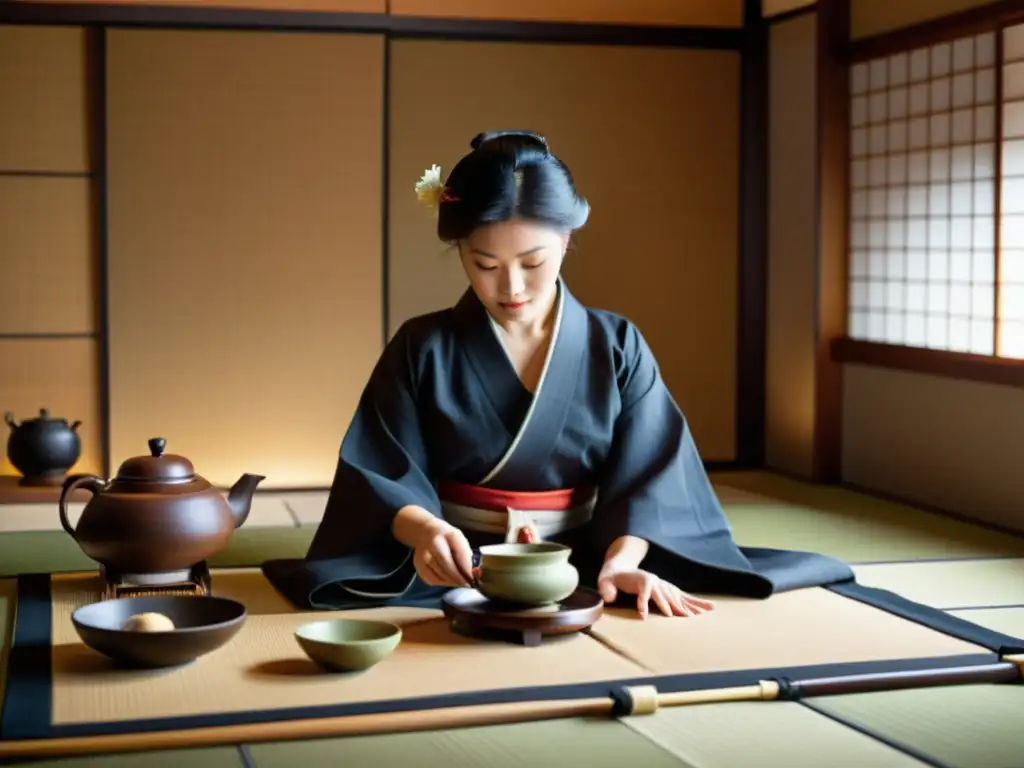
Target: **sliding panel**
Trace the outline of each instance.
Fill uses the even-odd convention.
[[[816,13],[772,24],[770,34],[768,247],[769,257],[767,313],[766,384],[766,463],[770,468],[808,477],[813,471],[815,420],[816,312],[817,212]]]
[[[739,57],[735,53],[688,50],[402,40],[394,43],[391,73],[389,287],[390,333],[409,317],[451,305],[468,285],[457,254],[436,240],[433,216],[417,202],[412,186],[424,169],[436,162],[446,175],[478,131],[512,127],[532,129],[546,135],[554,152],[567,162],[594,211],[566,262],[565,275],[571,288],[584,303],[622,313],[636,322],[652,346],[670,388],[687,415],[705,459],[730,461],[735,456],[738,174],[738,99]],[[458,72],[457,88],[437,87],[451,79]]]
[[[743,20],[743,0],[614,0],[520,0],[514,3],[501,0],[390,0],[390,12],[398,15],[555,22],[724,27],[740,27]]]
[[[0,171],[44,171],[65,173],[84,172],[89,169],[87,92],[86,31],[80,28],[13,26],[0,26],[0,108],[3,116],[0,120]]]
[[[115,30],[108,41],[110,372],[113,463],[146,450],[148,437],[166,437],[169,450],[190,457],[200,473],[218,484],[229,484],[245,471],[267,475],[264,487],[328,486],[333,476],[340,442],[382,345],[381,277],[383,40],[380,36]]]
[[[97,288],[91,179],[83,177],[0,176],[0,270],[3,274],[4,296],[0,303],[0,336],[14,334],[90,334],[96,331],[95,309]]]
[[[77,430],[81,443],[80,461],[69,471],[96,473],[102,471],[102,455],[97,341],[90,339],[62,339],[58,338],[28,339],[0,338],[0,399],[0,413],[12,413],[17,423],[40,416],[40,410],[47,409],[51,418],[65,418],[70,423],[78,419],[83,423]],[[4,476],[19,474],[6,458],[5,450],[0,471]],[[10,431],[6,424],[1,424],[4,447]]]
[[[102,456],[96,330],[96,256],[89,152],[86,30],[76,28],[4,26],[0,28],[0,178],[0,274],[3,278],[3,297],[0,308],[0,413],[11,412],[18,423],[38,416],[46,408],[52,417],[81,420],[82,455],[73,471],[102,471]],[[19,474],[6,458],[7,425],[0,425],[0,475]]]

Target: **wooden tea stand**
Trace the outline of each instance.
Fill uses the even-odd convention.
[[[448,592],[442,599],[443,613],[451,620],[453,630],[464,635],[512,640],[529,647],[537,647],[545,636],[567,634],[588,628],[600,618],[604,609],[604,602],[597,593],[579,588],[565,600],[546,606],[534,608],[521,608],[488,599],[475,589],[462,588]]]

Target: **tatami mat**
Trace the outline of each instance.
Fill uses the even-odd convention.
[[[528,723],[426,732],[251,745],[249,749],[256,768],[389,768],[396,766],[434,766],[438,768],[554,768],[578,763],[591,768],[698,768],[623,725],[609,720],[564,719]]]
[[[0,577],[44,571],[51,572],[62,572],[78,570],[95,570],[97,564],[85,555],[72,538],[62,531],[34,531],[20,533],[0,534]],[[244,527],[234,532],[227,549],[211,560],[214,566],[254,566],[273,558],[300,558],[305,556],[315,531],[313,527]]]
[[[0,532],[57,531],[63,532],[57,503],[32,503],[30,504],[12,504],[0,505]],[[257,494],[253,500],[249,515],[244,523],[245,527],[295,526],[295,520],[284,500],[275,495]],[[68,504],[68,516],[71,526],[75,527],[85,507],[84,503]]]
[[[774,503],[725,506],[725,510],[738,542],[743,545],[819,552],[852,563],[866,563],[961,558],[980,558],[1024,555],[1024,540],[943,519],[918,518],[912,509],[888,519],[870,516],[853,508],[847,513]],[[963,533],[954,529],[962,525]]]
[[[869,565],[855,567],[857,581],[864,585],[890,590],[911,600],[939,608],[986,607],[1024,605],[1024,558],[997,559]]]
[[[919,762],[873,739],[795,703],[783,702],[746,702],[662,709],[655,716],[635,717],[625,720],[628,726],[671,751],[687,763],[698,768],[738,768],[745,766],[774,768],[919,768]]]
[[[1020,716],[1024,708],[1024,685],[983,685],[920,689],[829,697],[813,700],[815,706],[854,724],[927,755],[952,768],[1020,768],[1024,763],[1024,733]]]
[[[718,598],[715,610],[696,619],[668,618],[655,612],[642,622],[633,610],[615,607],[606,610],[600,621],[589,630],[594,637],[656,674],[694,674],[755,668],[785,669],[799,666],[858,663],[981,653],[983,648],[826,589],[784,591],[765,601],[726,597]]]
[[[816,551],[853,563],[1004,556],[1024,556],[1024,536],[1017,537],[930,512],[837,487],[806,484],[762,472],[728,472],[714,474],[715,485],[739,542],[745,545]]]

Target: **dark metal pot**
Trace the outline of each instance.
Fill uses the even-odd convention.
[[[24,486],[60,486],[67,472],[79,460],[81,453],[81,441],[76,431],[82,421],[75,421],[69,425],[67,420],[50,418],[48,410],[41,408],[39,417],[23,421],[19,426],[11,412],[5,413],[5,420],[11,429],[7,445],[7,456],[13,466],[23,475],[20,484]]]

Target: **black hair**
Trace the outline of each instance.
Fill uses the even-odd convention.
[[[437,231],[439,239],[450,244],[468,236],[480,226],[516,218],[540,222],[571,232],[581,228],[587,221],[590,209],[588,202],[577,193],[572,176],[567,166],[550,152],[545,138],[529,131],[495,131],[477,135],[471,142],[472,150],[455,165],[446,181],[445,198],[439,209]]]

